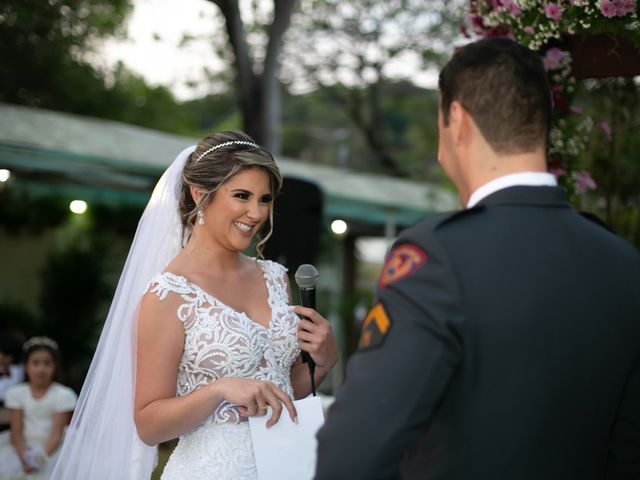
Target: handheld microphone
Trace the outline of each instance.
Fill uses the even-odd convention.
[[[319,275],[317,270],[312,264],[304,264],[299,266],[295,274],[295,281],[299,288],[301,304],[306,307],[315,309],[315,288]],[[311,380],[311,384],[313,395],[316,396],[314,372],[316,364],[308,352],[302,350],[301,354],[303,362],[308,364]]]

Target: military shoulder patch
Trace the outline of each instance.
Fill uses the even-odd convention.
[[[423,250],[414,245],[408,244],[403,244],[393,249],[389,254],[382,269],[379,281],[379,286],[383,288],[395,282],[412,274],[422,266],[427,261],[427,255]]]
[[[358,347],[360,350],[378,347],[382,344],[386,335],[391,327],[391,323],[383,306],[381,303],[377,303],[369,312],[363,322],[361,335]]]

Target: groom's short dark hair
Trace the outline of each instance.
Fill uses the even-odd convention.
[[[496,153],[509,154],[530,152],[546,144],[551,125],[552,107],[552,98],[545,69],[539,56],[527,48],[507,38],[488,38],[469,44],[458,50],[442,70],[439,77],[439,85],[441,96],[440,106],[445,126],[449,123],[449,111],[452,101],[458,101],[471,116],[486,140]]]

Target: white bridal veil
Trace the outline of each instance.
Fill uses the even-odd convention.
[[[138,437],[133,417],[137,312],[140,300],[148,284],[178,253],[182,246],[182,229],[178,209],[184,164],[196,146],[191,146],[182,151],[164,173],[156,186],[141,218],[121,276],[93,359],[57,462],[51,477],[57,480],[126,480],[149,479],[154,466],[156,448],[145,445]]]

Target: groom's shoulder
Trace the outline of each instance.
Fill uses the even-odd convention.
[[[466,220],[479,214],[485,209],[481,206],[473,208],[441,213],[432,216],[403,231],[400,237],[408,240],[415,238],[424,238],[429,236],[440,229],[444,229],[452,225],[462,223]]]

